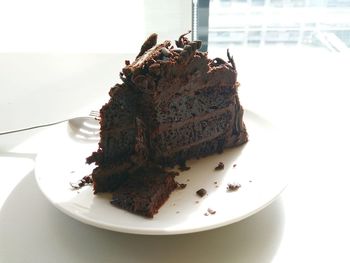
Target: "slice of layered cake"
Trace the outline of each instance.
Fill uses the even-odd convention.
[[[100,141],[97,151],[87,158],[88,163],[96,163],[97,166],[92,173],[94,192],[115,192],[112,203],[127,210],[151,217],[166,200],[176,186],[173,173],[169,173],[163,168],[177,165],[184,166],[187,160],[222,152],[224,148],[237,146],[247,142],[247,134],[243,120],[243,110],[240,104],[237,92],[238,85],[236,68],[232,58],[227,51],[228,61],[219,58],[208,59],[206,52],[199,51],[200,41],[190,41],[182,34],[174,47],[169,40],[157,45],[157,34],[152,34],[142,46],[140,52],[134,62],[126,61],[120,76],[122,83],[111,88],[109,102],[100,109],[101,122]],[[136,203],[143,204],[142,209],[137,207]],[[148,203],[139,200],[148,199]]]

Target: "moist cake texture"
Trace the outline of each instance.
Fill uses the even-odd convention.
[[[95,163],[97,166],[92,173],[94,192],[115,192],[112,203],[127,210],[150,217],[155,213],[174,189],[174,175],[164,175],[164,171],[146,168],[155,166],[162,167],[185,166],[186,160],[203,157],[212,154],[222,152],[225,148],[238,146],[246,142],[248,138],[243,119],[243,109],[240,103],[237,91],[238,87],[236,66],[227,50],[228,62],[220,58],[209,59],[206,52],[199,51],[201,41],[189,41],[184,34],[176,42],[174,47],[169,40],[157,45],[157,34],[152,34],[145,42],[136,58],[133,62],[127,61],[120,75],[121,82],[110,89],[110,100],[100,109],[100,141],[97,150],[87,159],[87,163]],[[142,193],[148,192],[162,200],[148,205],[149,211],[145,212],[136,205],[141,203],[138,198],[152,198]],[[121,197],[135,201],[120,202]],[[160,185],[158,190],[153,192],[154,185]]]
[[[172,174],[168,173],[164,170],[156,167],[142,167],[136,172],[127,177],[113,194],[111,204],[124,209],[130,212],[151,218],[157,213],[162,204],[166,201],[173,190],[177,188],[177,183],[175,182]]]

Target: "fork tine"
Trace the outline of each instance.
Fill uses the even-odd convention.
[[[93,117],[97,120],[100,120],[100,115],[98,111],[94,111],[94,110],[90,112],[89,116]]]
[[[98,111],[96,111],[92,110],[89,115],[89,116],[96,117],[100,117],[100,115]]]

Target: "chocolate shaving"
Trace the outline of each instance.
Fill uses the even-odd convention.
[[[185,37],[187,35],[192,32],[191,31],[190,29],[188,32],[181,35],[180,36],[178,40],[175,40],[175,43],[178,48],[184,48],[185,45],[189,44],[189,40]]]
[[[224,59],[218,58],[216,58],[212,60],[210,64],[210,66],[217,66],[225,64],[227,64],[226,61],[222,60]]]
[[[234,70],[236,70],[236,68],[233,58],[234,57],[230,55],[229,49],[227,49],[227,55],[229,63],[231,64]]]
[[[196,44],[196,48],[199,49],[201,48],[202,42],[201,40],[196,40],[194,41]]]
[[[161,51],[162,55],[168,57],[172,54],[171,53],[167,48],[163,47],[162,46]]]
[[[137,58],[141,56],[147,51],[153,47],[157,44],[157,37],[158,37],[156,33],[154,33],[150,35],[146,40],[141,47],[140,51],[136,58]]]
[[[123,83],[130,86],[134,86],[134,84],[127,78],[125,74],[124,75],[122,71],[121,73],[120,71],[119,76]],[[111,91],[110,90],[110,95],[112,95]]]

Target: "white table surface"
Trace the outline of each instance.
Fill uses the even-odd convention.
[[[45,129],[0,136],[0,149],[1,182],[0,187],[0,262],[260,262],[350,262],[350,255],[348,249],[350,243],[349,182],[350,170],[348,161],[350,141],[348,75],[349,58],[348,54],[330,53],[317,50],[276,48],[272,50],[236,51],[235,56],[239,73],[241,101],[244,107],[255,110],[278,126],[284,139],[285,149],[280,155],[281,160],[288,160],[285,172],[291,175],[288,187],[278,199],[264,210],[240,222],[221,228],[200,233],[172,236],[148,236],[125,234],[103,230],[80,223],[60,212],[49,203],[39,190],[34,177],[34,159],[40,146]],[[124,58],[131,55],[95,54],[10,54],[0,54],[0,65],[1,109],[2,114],[1,131],[47,121],[53,121],[86,112],[101,105],[107,98],[109,87],[115,83]]]

